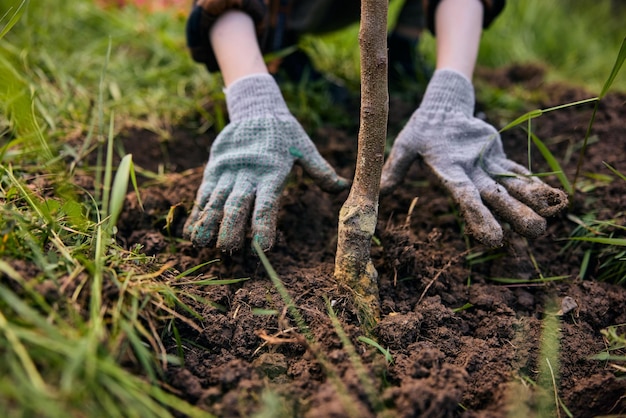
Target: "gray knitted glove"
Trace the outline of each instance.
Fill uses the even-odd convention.
[[[416,158],[420,155],[441,180],[459,206],[466,223],[467,232],[483,243],[494,247],[502,244],[503,232],[494,215],[510,224],[518,233],[531,238],[537,237],[545,232],[546,224],[544,217],[553,216],[567,205],[567,195],[562,191],[551,187],[531,175],[526,168],[506,158],[498,131],[490,125],[474,117],[474,91],[471,82],[463,75],[453,70],[436,70],[429,84],[421,104],[397,138],[392,148],[391,153],[383,168],[381,183],[381,193],[388,193],[401,181]]]
[[[185,234],[195,245],[207,246],[217,238],[217,247],[229,252],[241,248],[250,216],[253,237],[265,251],[274,244],[280,194],[294,163],[298,162],[323,190],[335,192],[349,187],[349,181],[337,175],[333,169],[321,156],[301,126],[289,111],[274,79],[269,74],[258,74],[238,80],[227,89],[226,96],[230,122],[213,143],[210,155],[192,212],[185,225]]]

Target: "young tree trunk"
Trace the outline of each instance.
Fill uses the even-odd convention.
[[[359,35],[361,74],[361,95],[360,128],[358,138],[358,148],[355,177],[350,193],[340,212],[338,236],[338,245],[335,264],[335,277],[342,283],[354,291],[357,306],[362,324],[369,329],[376,323],[380,315],[380,306],[376,271],[370,258],[371,242],[377,224],[380,183],[387,129],[388,109],[387,52],[387,24],[388,0],[361,0],[361,23]]]

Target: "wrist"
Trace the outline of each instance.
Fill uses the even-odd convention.
[[[475,102],[474,89],[472,83],[466,76],[459,72],[451,69],[443,68],[435,71],[429,83],[421,103],[420,108],[429,112],[459,112],[468,117],[473,116]]]
[[[234,81],[229,87],[224,90],[226,95],[226,100],[230,121],[235,122],[243,119],[276,117],[281,118],[290,117],[291,115],[285,102],[279,87],[274,79],[270,74],[263,73],[244,76]]]

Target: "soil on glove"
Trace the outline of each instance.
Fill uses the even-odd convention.
[[[379,275],[382,318],[370,337],[388,351],[389,358],[365,339],[349,291],[333,278],[338,212],[348,193],[325,194],[296,166],[282,196],[277,245],[266,254],[305,322],[299,325],[248,242],[241,252],[229,254],[210,248],[196,248],[182,237],[182,228],[198,187],[215,132],[201,135],[182,127],[165,143],[149,132],[128,132],[123,140],[127,152],[133,153],[135,165],[157,172],[161,164],[168,174],[157,181],[144,181],[140,189],[145,211],[139,211],[134,194],[129,195],[117,237],[128,249],[140,244],[145,252],[181,271],[211,260],[217,260],[193,274],[221,279],[250,278],[237,284],[193,286],[186,290],[207,302],[186,301],[203,316],[196,330],[183,322],[178,323],[184,356],[183,367],[168,366],[166,385],[193,404],[222,417],[273,416],[334,417],[354,416],[431,417],[486,417],[527,416],[538,408],[554,412],[557,401],[576,417],[626,414],[626,383],[623,363],[592,358],[608,349],[605,328],[626,323],[626,287],[600,280],[620,255],[606,253],[604,246],[568,240],[579,228],[580,219],[590,214],[599,220],[624,219],[621,213],[626,206],[626,182],[610,171],[604,162],[626,174],[626,95],[614,92],[602,99],[580,171],[585,189],[577,191],[569,210],[549,220],[546,235],[529,241],[505,227],[506,245],[491,251],[463,234],[463,224],[450,197],[424,164],[415,163],[403,184],[381,200],[372,258]],[[594,108],[592,103],[554,111],[532,121],[532,130],[559,160],[568,179],[574,179],[581,147]],[[578,88],[544,83],[542,71],[533,67],[519,66],[497,70],[480,70],[477,84],[486,83],[493,89],[524,89],[532,93],[528,109],[550,107],[595,96]],[[353,128],[341,129],[326,126],[309,133],[324,157],[344,176],[352,178],[357,144],[356,123]],[[528,161],[528,135],[519,127],[501,134],[507,155],[523,165]],[[393,98],[390,113],[390,133],[398,132],[415,107]],[[537,173],[554,171],[532,146],[532,170]],[[329,317],[331,305],[350,346]],[[173,336],[163,341],[174,356],[179,352]],[[623,237],[625,231],[606,229],[603,236]],[[561,186],[555,175],[543,179],[555,187]],[[508,121],[490,120],[486,119],[499,128]]]

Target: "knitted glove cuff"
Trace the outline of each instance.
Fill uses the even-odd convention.
[[[446,69],[440,69],[435,71],[429,83],[423,98],[420,108],[425,111],[435,113],[442,112],[459,112],[469,117],[473,117],[475,100],[474,93],[474,89],[471,82],[462,74],[454,70]]]
[[[281,119],[292,117],[290,112],[284,100],[279,87],[273,77],[268,74],[256,74],[244,77],[236,81],[225,90],[226,100],[230,121],[235,122],[247,119],[269,118],[273,117]]]

